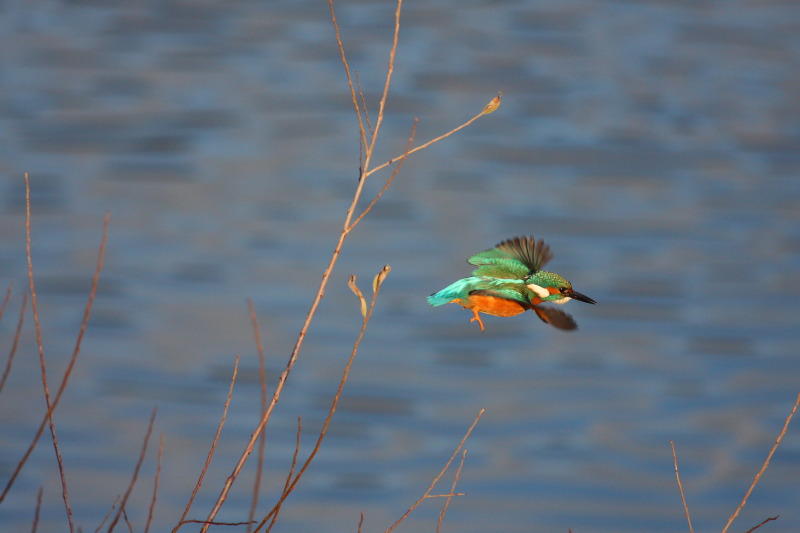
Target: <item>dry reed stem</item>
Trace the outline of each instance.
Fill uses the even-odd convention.
[[[257,318],[252,300],[248,298],[247,302],[249,315],[251,319],[255,344],[256,344],[259,366],[260,402],[260,409],[259,416],[263,416],[267,406],[267,390],[264,352]],[[259,439],[256,473],[254,479],[251,500],[251,504],[248,516],[248,523],[247,532],[250,533],[252,529],[251,525],[254,521],[255,511],[257,507],[263,469],[265,444],[266,436],[265,432],[262,428]]]
[[[423,501],[429,497],[430,493],[447,470],[454,459],[463,446],[470,434],[485,411],[485,409],[481,409],[478,413],[470,426],[445,464],[439,472],[433,479],[426,490],[420,498],[412,504],[406,512],[394,523],[384,533],[388,533],[393,530]]]
[[[464,462],[466,454],[466,450],[462,450],[461,458],[458,466],[455,472],[450,491],[450,493],[446,495],[446,499],[440,511],[437,523],[436,533],[440,533],[444,517],[453,495],[455,495],[455,490]]]
[[[125,513],[125,506],[137,480],[139,471],[144,459],[157,412],[157,408],[153,408],[151,414],[146,432],[141,448],[139,457],[136,464],[129,484],[121,500],[116,514],[110,523],[107,532],[111,533],[122,515]],[[125,518],[127,523],[127,514]],[[130,524],[128,524],[130,530]]]
[[[264,531],[268,532],[272,526],[283,502],[293,490],[317,453],[326,434],[327,429],[338,404],[342,390],[347,380],[351,366],[364,335],[375,306],[380,288],[380,283],[376,283],[368,309],[362,320],[362,324],[344,369],[336,392],[331,402],[330,408],[317,437],[314,447],[288,487],[285,488],[278,501],[273,508],[262,520],[253,533],[257,533],[267,520],[272,519],[270,527]],[[388,265],[383,268],[382,272],[388,272]]]
[[[62,495],[68,520],[70,532],[74,532],[74,526],[71,507],[69,503],[69,497],[63,465],[63,459],[59,449],[57,437],[52,415],[53,407],[48,386],[41,333],[41,327],[39,322],[37,300],[35,291],[31,252],[30,193],[28,174],[25,172],[26,208],[25,228],[26,234],[26,254],[28,270],[29,289],[31,294],[31,302],[35,328],[36,342],[38,350],[42,384],[47,410],[47,419],[58,467],[62,489]]]
[[[156,472],[154,477],[153,488],[150,506],[149,505],[148,515],[144,531],[144,533],[148,533],[151,524],[156,501],[157,497],[158,487],[161,469],[161,464],[163,452],[163,433],[161,433],[159,437],[159,445],[157,455],[156,468]]]
[[[694,533],[691,521],[689,510],[686,502],[684,493],[678,470],[678,466],[674,443],[671,439],[670,441],[670,445],[672,453],[674,470],[675,476],[679,491],[685,515],[690,533]]]
[[[760,469],[756,474],[741,501],[729,518],[726,524],[722,530],[722,533],[726,532],[745,504],[755,486],[766,469],[774,453],[786,432],[789,424],[800,403],[800,394],[798,394],[789,414],[786,418],[783,426]]]
[[[17,324],[6,364],[2,377],[0,380],[0,391],[1,393],[10,373],[13,361],[17,350],[23,324],[27,302],[27,292],[22,292],[22,302],[20,307],[20,311]]]
[[[297,418],[297,425],[298,423],[296,434],[295,445],[291,462],[290,467],[285,479],[282,494],[288,494],[293,475],[297,462],[297,457],[299,453],[301,430],[302,428],[300,415]],[[280,511],[281,503],[279,503],[271,519],[270,523],[267,527],[266,531],[270,531],[277,520]]]
[[[229,389],[220,420],[217,427],[213,440],[202,469],[191,495],[179,520],[177,525],[173,528],[172,533],[174,533],[185,523],[200,523],[200,521],[190,520],[185,520],[195,497],[201,486],[206,472],[216,447],[221,431],[226,419],[227,412],[232,396],[232,391],[238,370],[239,356],[238,354],[235,359],[232,375],[229,386]]]
[[[780,515],[776,515],[776,516],[767,518],[760,523],[745,532],[746,533],[751,533],[762,526],[768,522],[776,520],[780,517]]]
[[[117,495],[109,510],[103,518],[101,522],[95,530],[94,533],[99,533],[105,523],[111,515],[111,513],[115,510],[116,506],[120,499],[121,495]]]
[[[105,213],[101,240],[98,251],[98,257],[89,294],[79,332],[71,358],[62,376],[60,384],[53,401],[45,413],[35,434],[29,446],[23,456],[17,464],[12,474],[0,495],[0,504],[3,501],[32,452],[53,412],[59,403],[77,359],[97,288],[100,273],[102,269],[109,221],[109,212]],[[27,177],[25,173],[26,185],[26,204],[29,204],[29,190]],[[28,259],[30,263],[29,241],[26,245],[28,249]],[[29,221],[26,221],[26,228],[29,228]],[[38,315],[34,311],[35,320]]]
[[[44,487],[40,486],[37,492],[37,499],[32,527],[32,533],[36,533],[37,528],[39,519],[41,506],[42,502],[43,492],[43,488]]]

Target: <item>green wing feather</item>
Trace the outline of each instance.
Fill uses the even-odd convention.
[[[471,264],[479,267],[471,274],[475,276],[490,277],[500,279],[524,279],[541,269],[552,257],[549,247],[541,239],[537,241],[534,237],[523,237],[509,239],[498,244],[493,248],[474,255],[466,261]]]
[[[521,282],[510,282],[507,280],[482,279],[472,284],[472,290],[468,293],[471,295],[480,294],[478,295],[490,296],[503,299],[516,301],[526,307],[530,307],[530,303],[531,291]]]

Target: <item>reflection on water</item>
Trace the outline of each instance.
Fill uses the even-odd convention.
[[[771,2],[768,9],[740,2],[578,2],[557,5],[535,2],[411,4],[404,6],[400,45],[377,161],[400,154],[414,116],[419,143],[474,115],[501,89],[503,107],[463,132],[408,160],[387,194],[349,239],[268,432],[266,495],[279,491],[294,448],[297,414],[302,417],[301,457],[312,449],[361,321],[356,301],[345,283],[355,273],[363,291],[384,263],[392,266],[328,435],[312,467],[282,512],[276,531],[355,530],[362,509],[369,529],[386,528],[425,490],[481,407],[487,411],[469,440],[457,497],[448,510],[447,526],[458,531],[674,531],[684,527],[668,443],[674,441],[696,529],[719,528],[738,502],[777,434],[798,389],[798,297],[800,293],[800,153],[796,24],[800,14],[793,2]],[[8,7],[2,30],[5,71],[0,133],[6,177],[2,192],[0,263],[14,293],[0,332],[9,347],[26,278],[22,172],[31,173],[33,256],[48,371],[52,390],[76,341],[106,209],[112,215],[104,269],[78,364],[56,418],[76,523],[93,529],[129,480],[152,407],[159,406],[156,433],[164,433],[164,458],[154,530],[171,528],[188,498],[221,413],[236,354],[243,358],[225,429],[193,514],[204,516],[256,422],[259,403],[257,360],[245,300],[255,300],[272,385],[286,360],[336,236],[357,173],[357,131],[324,3],[169,3],[140,7],[81,2]],[[464,258],[518,233],[545,238],[555,253],[552,266],[599,302],[597,306],[567,305],[582,328],[572,335],[546,328],[532,313],[504,319],[486,316],[483,334],[459,307],[428,308],[423,297],[469,271]],[[0,471],[7,480],[43,411],[32,322],[28,318],[11,378],[0,398]],[[379,96],[394,6],[341,3],[338,16],[349,57],[372,104]],[[792,427],[737,522],[742,531],[777,513],[780,531],[800,525],[798,432]],[[40,530],[62,530],[65,523],[52,451],[43,440],[0,511],[0,520],[15,530],[30,529],[37,487],[45,486]],[[143,528],[155,463],[153,443],[127,512],[135,528]],[[252,466],[226,506],[223,521],[247,516]],[[439,508],[429,501],[407,524],[408,530],[432,527]],[[366,199],[379,190],[385,173],[367,183]]]

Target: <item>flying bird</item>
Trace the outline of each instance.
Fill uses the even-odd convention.
[[[521,236],[509,239],[498,244],[493,248],[471,256],[467,261],[477,267],[470,277],[460,279],[426,298],[433,307],[455,302],[474,313],[470,321],[477,321],[482,332],[485,328],[478,313],[503,317],[514,316],[530,309],[544,322],[562,330],[575,330],[577,325],[571,316],[557,308],[542,303],[562,304],[572,299],[592,304],[596,301],[573,289],[571,283],[558,274],[540,269],[553,257],[549,247],[541,239],[537,241],[534,237]]]

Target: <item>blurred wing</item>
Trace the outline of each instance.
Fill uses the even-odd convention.
[[[480,267],[473,272],[473,276],[482,276],[503,279],[522,279],[541,269],[552,257],[549,247],[541,239],[537,241],[532,237],[515,237],[497,244],[494,248],[474,255],[468,259],[468,263]]]
[[[537,241],[534,237],[525,237],[524,236],[510,239],[500,243],[494,248],[520,261],[532,271],[535,272],[541,269],[552,257],[549,247],[541,239]]]
[[[532,309],[542,321],[553,326],[553,327],[564,330],[573,330],[577,329],[577,325],[573,318],[568,314],[558,309],[547,306],[534,306]]]

